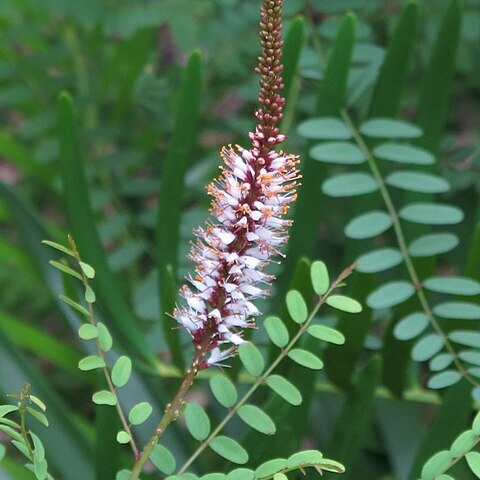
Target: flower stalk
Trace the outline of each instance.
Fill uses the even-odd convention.
[[[195,349],[194,358],[174,399],[167,405],[163,416],[151,438],[137,458],[129,480],[138,478],[148,458],[167,427],[181,414],[187,393],[199,370],[216,365],[235,354],[238,345],[246,341],[242,337],[243,329],[255,326],[253,318],[261,314],[253,301],[268,294],[267,287],[275,277],[263,271],[288,240],[286,229],[292,221],[284,218],[296,196],[295,190],[299,176],[296,166],[298,157],[274,150],[285,138],[278,129],[285,101],[280,92],[284,87],[282,79],[282,0],[262,0],[260,30],[261,55],[255,70],[260,76],[259,106],[255,112],[257,123],[255,131],[250,133],[251,147],[247,149],[229,146],[222,149],[221,156],[224,162],[220,176],[207,187],[208,194],[212,196],[211,215],[205,226],[194,231],[197,239],[188,256],[195,264],[195,275],[187,278],[189,283],[183,286],[180,292],[185,304],[174,309],[173,316],[190,334]]]

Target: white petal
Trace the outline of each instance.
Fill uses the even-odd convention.
[[[231,263],[235,261],[239,258],[238,254],[236,252],[232,252],[227,256],[226,261],[229,263]]]
[[[228,231],[219,231],[217,234],[221,241],[226,245],[228,245],[232,243],[235,239],[236,238],[234,234]]]
[[[256,210],[250,213],[250,217],[255,221],[257,221],[261,219],[262,217],[262,213],[260,211]]]
[[[259,288],[252,285],[251,285],[245,284],[247,285],[242,285],[239,287],[241,291],[249,295],[254,296],[258,296],[263,293],[262,289]]]
[[[240,257],[240,261],[245,264],[248,268],[256,268],[262,261],[259,259],[252,256],[245,256],[245,255]]]
[[[191,296],[186,299],[189,306],[190,307],[194,310],[200,313],[204,313],[206,309],[204,301],[199,298],[199,297],[195,296]]]

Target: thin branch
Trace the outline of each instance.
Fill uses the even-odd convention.
[[[319,297],[319,300],[310,314],[308,318],[301,326],[298,331],[286,347],[283,348],[278,356],[272,363],[268,369],[260,376],[256,378],[255,382],[241,399],[228,413],[224,418],[212,432],[209,436],[197,449],[178,471],[176,475],[181,475],[209,445],[213,439],[217,436],[227,423],[231,420],[241,407],[266,380],[271,373],[288,354],[304,333],[322,305],[324,305],[331,292],[343,284],[342,283],[353,271],[357,264],[353,264],[342,272],[324,295]]]
[[[115,405],[123,428],[130,438],[130,445],[135,458],[139,456],[139,451],[132,434],[129,423],[127,420],[122,408],[117,394],[117,390],[113,384],[110,373],[106,365],[103,369],[102,369],[110,392],[113,394],[116,400]],[[81,259],[73,238],[69,236],[69,242],[74,258],[78,265],[82,280],[85,290],[89,285],[89,280],[81,267]],[[97,323],[93,307],[93,303],[88,302],[89,322],[96,327]],[[98,355],[105,362],[105,354],[100,345],[98,338],[96,338],[95,341]]]
[[[443,330],[435,317],[428,301],[422,284],[419,278],[412,260],[409,254],[405,238],[399,218],[399,216],[381,173],[376,163],[373,153],[367,145],[346,109],[342,109],[341,114],[343,119],[351,131],[354,139],[357,145],[361,150],[367,160],[368,165],[378,185],[383,200],[393,223],[394,230],[398,245],[411,281],[415,288],[418,299],[423,310],[436,334],[441,338],[448,353],[452,356],[454,364],[460,374],[467,380],[476,387],[480,386],[480,383],[465,370],[452,344]]]

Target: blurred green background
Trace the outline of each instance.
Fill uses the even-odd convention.
[[[79,320],[56,300],[60,291],[76,289],[47,265],[52,254],[38,242],[46,238],[64,243],[68,232],[74,234],[83,257],[95,266],[101,280],[99,315],[118,337],[118,351],[127,351],[139,364],[135,384],[124,393],[127,405],[146,398],[161,408],[176,384],[180,365],[189,358],[190,341],[163,312],[170,311],[184,275],[193,268],[186,258],[194,229],[208,216],[209,199],[204,188],[218,173],[220,147],[237,143],[248,148],[247,133],[254,128],[258,78],[252,73],[259,53],[258,36],[259,2],[250,0],[0,0],[0,393],[18,391],[25,380],[48,405],[51,427],[40,429],[56,479],[112,479],[117,468],[129,465],[128,454],[115,445],[116,419],[105,407],[94,407],[89,398],[102,379],[78,371],[76,365],[86,348],[75,336]],[[464,274],[479,279],[476,231],[479,197],[480,1],[320,0],[285,0],[287,100],[283,130],[289,136],[284,149],[301,156],[305,190],[294,213],[295,225],[286,262],[274,269],[278,276],[270,297],[262,306],[264,313],[281,313],[287,285],[302,285],[302,262],[292,277],[299,258],[322,259],[337,274],[373,243],[347,239],[343,229],[356,213],[382,205],[375,195],[362,196],[360,201],[331,199],[321,193],[321,181],[346,168],[313,161],[307,153],[312,144],[298,133],[297,124],[312,117],[340,116],[340,107],[347,107],[356,122],[377,116],[401,118],[419,124],[427,134],[417,144],[434,154],[438,162],[428,170],[444,176],[451,184],[450,192],[438,198],[464,209],[465,221],[449,229],[460,237],[461,247],[418,264],[419,271]],[[253,465],[274,455],[286,455],[300,446],[315,445],[351,468],[346,478],[391,480],[413,478],[430,454],[446,446],[469,423],[470,389],[460,382],[444,396],[424,390],[428,370],[408,360],[409,345],[400,352],[385,339],[389,321],[398,317],[367,308],[362,320],[343,319],[344,333],[357,341],[344,364],[321,376],[290,374],[301,382],[309,400],[297,412],[259,394],[284,425],[278,436],[264,440],[250,433],[244,440]],[[179,464],[194,450],[193,443],[180,424],[166,439]],[[391,274],[377,276],[357,274],[350,291],[364,297]],[[0,464],[0,479],[34,478],[21,468],[13,453]],[[59,118],[58,96],[63,90],[71,93],[76,111],[76,134],[67,115]],[[382,376],[375,355],[402,359],[401,373],[395,378],[396,366]],[[197,475],[223,466],[209,453],[195,466]],[[209,406],[213,418],[222,419],[222,410],[209,403],[201,381],[194,394]],[[388,74],[381,72],[394,37],[400,42]],[[61,138],[65,145],[75,145],[76,161],[61,156]],[[325,361],[334,367],[343,350],[327,350]],[[388,233],[375,238],[374,246],[391,245],[394,237]],[[93,225],[104,249],[106,262],[100,260]],[[408,239],[427,230],[406,225]],[[138,433],[145,441],[157,417]],[[234,422],[227,430],[241,436],[244,428]],[[457,478],[468,480],[473,475],[464,469]],[[409,303],[398,316],[419,308]],[[452,421],[450,404],[461,411]],[[350,415],[347,419],[341,411],[345,400]],[[403,14],[404,32],[395,30]]]

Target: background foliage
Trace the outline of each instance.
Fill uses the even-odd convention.
[[[18,392],[25,380],[47,405],[50,428],[38,428],[55,478],[113,478],[113,472],[128,464],[128,453],[114,441],[118,425],[113,411],[90,403],[91,392],[102,387],[100,377],[76,367],[90,347],[76,338],[79,320],[57,297],[64,290],[76,296],[76,287],[47,264],[52,254],[40,241],[47,238],[64,243],[67,231],[73,234],[85,260],[95,266],[100,319],[110,326],[120,353],[130,354],[137,368],[131,383],[122,390],[122,400],[129,407],[144,399],[161,407],[177,384],[180,369],[189,358],[189,338],[174,328],[169,316],[184,274],[192,268],[186,259],[192,228],[202,223],[209,210],[204,187],[217,173],[220,145],[244,142],[251,127],[258,80],[252,73],[257,54],[258,2],[234,0],[57,1],[5,0],[0,3],[0,27],[4,41],[0,46],[0,290],[0,392]],[[336,326],[347,338],[345,346],[321,347],[306,340],[305,346],[323,357],[326,369],[319,373],[287,365],[281,372],[296,383],[304,398],[302,406],[290,406],[260,390],[255,398],[277,423],[277,435],[268,438],[246,430],[238,421],[227,426],[227,432],[242,437],[252,465],[312,445],[347,465],[346,479],[419,479],[424,462],[437,451],[449,449],[459,434],[472,426],[472,384],[478,383],[479,258],[478,207],[480,48],[480,3],[476,1],[285,0],[287,110],[282,128],[289,136],[287,150],[301,154],[303,179],[287,255],[263,311],[285,318],[284,294],[291,286],[312,297],[306,277],[310,260],[322,259],[335,274],[372,249],[385,249],[364,261],[349,282],[349,294],[368,306],[358,317],[324,310],[317,322]],[[426,314],[414,293],[420,290],[406,270],[390,213],[371,178],[370,151],[400,219],[412,264],[443,336],[433,333],[424,317],[398,324],[411,314]],[[177,424],[165,441],[180,465],[197,447],[183,424]],[[201,380],[191,395],[216,420],[223,418],[221,407],[207,396],[208,380]],[[452,211],[429,210],[411,223],[406,205],[422,202],[452,205]],[[1,476],[14,479],[33,478],[9,455],[0,464]],[[198,475],[224,467],[218,457],[207,453],[192,466]],[[368,121],[378,117],[409,121],[424,134],[386,123],[369,125]],[[450,472],[456,479],[476,478],[465,462],[458,462]],[[230,373],[246,390],[251,380],[234,360]],[[57,98],[62,89],[72,93],[77,117]],[[144,442],[158,418],[158,410],[137,432]],[[373,210],[387,212],[355,227],[351,220]],[[262,329],[256,336],[264,357],[273,356]],[[385,143],[395,143],[396,163],[385,161]],[[442,358],[447,332],[456,354]],[[447,275],[470,277],[469,282],[432,280]],[[418,247],[418,237],[435,234]],[[459,298],[469,292],[467,303]]]

